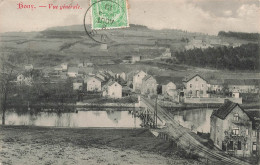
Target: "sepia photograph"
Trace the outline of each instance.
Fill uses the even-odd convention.
[[[92,0],[0,0],[0,165],[260,165],[260,0]]]

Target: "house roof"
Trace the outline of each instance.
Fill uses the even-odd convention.
[[[84,81],[85,82],[87,82],[92,79],[95,79],[101,82],[103,82],[103,80],[97,77],[93,76],[89,76],[85,78]]]
[[[117,82],[112,80],[109,80],[102,88],[102,90],[107,89],[107,87],[113,85],[115,83],[119,84],[122,88],[122,86]]]
[[[192,79],[197,76],[201,78],[207,82],[209,82],[207,80],[200,75],[198,74],[194,74],[196,75],[190,75],[186,76],[183,80],[183,82],[187,82],[191,80]]]
[[[245,112],[248,116],[249,117],[250,117],[239,105],[238,103],[235,103],[229,100],[228,100],[223,104],[218,108],[219,109],[213,111],[212,115],[213,115],[223,120],[227,117],[227,116],[235,107],[239,106],[241,110]]]
[[[229,85],[259,85],[260,83],[260,79],[225,79],[224,82]]]
[[[151,75],[148,75],[146,76],[141,80],[146,81],[150,78],[153,78],[154,79]]]

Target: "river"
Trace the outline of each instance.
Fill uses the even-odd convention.
[[[119,128],[123,127],[128,128],[140,128],[142,121],[138,117],[134,117],[129,111],[114,111],[108,110],[110,111],[78,111],[78,113],[59,113],[49,112],[29,113],[25,113],[19,114],[15,112],[7,112],[5,121],[6,125],[23,125],[44,126],[67,127],[110,127]],[[1,121],[2,117],[0,120]]]

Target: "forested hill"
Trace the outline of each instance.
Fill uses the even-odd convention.
[[[250,43],[250,44],[241,45],[240,47],[226,47],[210,48],[202,50],[203,49],[195,49],[178,52],[175,53],[177,59],[180,63],[199,67],[212,67],[217,69],[244,70],[259,70],[259,45],[255,44]]]
[[[227,32],[223,31],[220,31],[218,34],[218,36],[223,37],[232,37],[240,39],[251,40],[258,41],[260,38],[260,34],[258,33],[252,33],[236,32],[230,32],[232,31]]]

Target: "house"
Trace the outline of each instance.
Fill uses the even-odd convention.
[[[209,91],[215,92],[219,92],[222,91],[224,82],[222,79],[213,79],[209,80]]]
[[[185,93],[186,96],[193,97],[208,97],[207,91],[208,89],[208,85],[207,80],[206,80],[201,76],[197,74],[196,75],[188,77],[186,77],[183,81],[184,84],[186,88]]]
[[[17,81],[16,81],[18,85],[30,85],[28,86],[32,85],[32,78],[31,77],[27,77],[22,74],[19,74],[17,77]]]
[[[165,52],[162,53],[161,58],[170,58],[171,57],[171,53],[170,48],[166,48]]]
[[[150,75],[145,76],[142,80],[141,90],[141,94],[150,94],[152,95],[157,94],[157,83],[156,79],[152,76]]]
[[[135,55],[133,55],[132,58],[131,62],[134,64],[136,62],[141,61],[141,56]]]
[[[118,83],[114,81],[109,81],[107,84],[102,87],[103,95],[104,96],[106,96],[112,98],[122,98],[122,86]]]
[[[138,71],[133,77],[133,90],[136,92],[141,90],[142,85],[142,81],[145,76],[147,76],[147,74],[143,71]]]
[[[54,71],[58,73],[62,72],[63,70],[61,66],[56,66],[55,68],[54,66]]]
[[[93,75],[94,69],[93,67],[80,67],[78,73],[81,75]]]
[[[171,82],[168,82],[166,81],[166,82],[162,84],[162,94],[165,95],[173,96],[177,94],[176,91],[177,93],[176,86],[173,82],[169,81]]]
[[[101,91],[101,84],[102,80],[97,77],[94,77],[90,76],[84,79],[84,84],[88,85],[87,86],[87,91]]]
[[[256,146],[253,146],[256,144],[255,131],[253,125],[252,119],[245,110],[239,106],[241,105],[228,100],[216,110],[214,110],[211,116],[210,121],[210,138],[218,148],[224,151],[232,153],[239,156],[249,156],[256,150]]]
[[[230,92],[234,92],[247,93],[258,93],[259,91],[260,79],[226,79],[225,78],[224,83],[227,84]]]
[[[31,70],[34,68],[32,64],[28,64],[24,66],[25,68],[25,70],[28,70],[26,71]]]
[[[77,77],[79,69],[78,67],[69,67],[68,70],[67,74],[69,78],[70,77]]]
[[[62,71],[67,71],[68,67],[68,64],[66,63],[62,63],[61,65]]]
[[[82,90],[83,88],[83,83],[81,82],[73,82],[73,90]]]

